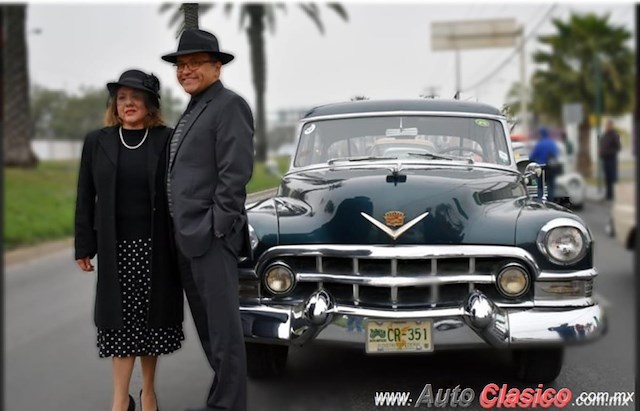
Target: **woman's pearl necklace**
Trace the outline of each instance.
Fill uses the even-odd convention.
[[[143,144],[147,137],[148,133],[148,128],[147,128],[143,137],[139,144],[132,146],[127,145],[127,144],[124,140],[122,132],[122,125],[119,129],[119,136],[122,143],[126,148],[131,149],[136,149],[140,147]]]

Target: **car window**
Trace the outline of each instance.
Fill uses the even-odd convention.
[[[332,159],[358,157],[390,157],[401,158],[424,154],[440,154],[466,158],[479,162],[507,165],[511,163],[507,142],[502,125],[499,121],[480,117],[414,116],[386,116],[382,117],[367,117],[314,121],[303,125],[294,164],[299,167],[328,162]]]

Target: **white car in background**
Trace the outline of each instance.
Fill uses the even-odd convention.
[[[556,176],[555,183],[556,183],[555,192],[556,201],[575,210],[581,209],[584,205],[586,196],[586,184],[583,177],[578,173],[570,169],[570,163],[564,149],[563,144],[557,144],[559,151],[558,159],[562,166],[563,170],[560,175]],[[531,142],[512,141],[513,152],[520,167],[522,172],[526,166],[529,154],[532,151],[533,147]],[[528,188],[531,195],[537,195],[537,188],[534,181]]]

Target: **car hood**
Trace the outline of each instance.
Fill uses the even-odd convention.
[[[526,194],[518,173],[507,170],[470,166],[429,167],[402,169],[394,174],[392,169],[380,167],[345,168],[327,168],[289,173],[283,179],[277,200],[278,208],[279,244],[323,243],[328,244],[479,244],[514,245],[517,217],[526,199]],[[407,225],[424,213],[429,213],[396,239],[364,217],[362,212],[385,225],[385,214],[390,212],[396,223]],[[404,213],[404,222],[399,216]],[[403,226],[391,227],[397,230]]]

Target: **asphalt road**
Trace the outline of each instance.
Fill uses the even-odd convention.
[[[98,359],[92,317],[95,275],[82,273],[75,267],[70,248],[50,255],[10,267],[5,271],[5,411],[92,411],[109,410],[111,390],[110,359]],[[509,357],[499,352],[443,352],[424,357],[368,357],[360,350],[340,350],[330,347],[316,347],[313,351],[303,348],[291,350],[286,377],[266,382],[249,382],[249,410],[305,411],[395,409],[391,407],[375,407],[374,400],[375,391],[410,391],[415,400],[427,382],[435,388],[473,388],[477,397],[470,409],[478,409],[477,395],[487,383],[508,383],[510,387],[525,387],[512,379]],[[604,298],[609,317],[609,332],[604,338],[592,344],[567,350],[563,372],[551,387],[572,389],[575,398],[582,391],[634,391],[635,311],[632,253],[622,249],[604,233],[606,210],[604,203],[589,203],[581,213],[591,228],[597,246],[596,263],[601,275],[596,280],[595,292]],[[185,327],[186,340],[181,351],[160,359],[158,371],[158,399],[162,411],[182,410],[186,407],[202,405],[211,376],[197,339],[191,319],[188,315]],[[140,386],[139,369],[135,370],[131,391],[135,396]],[[626,409],[621,406],[606,409]]]

